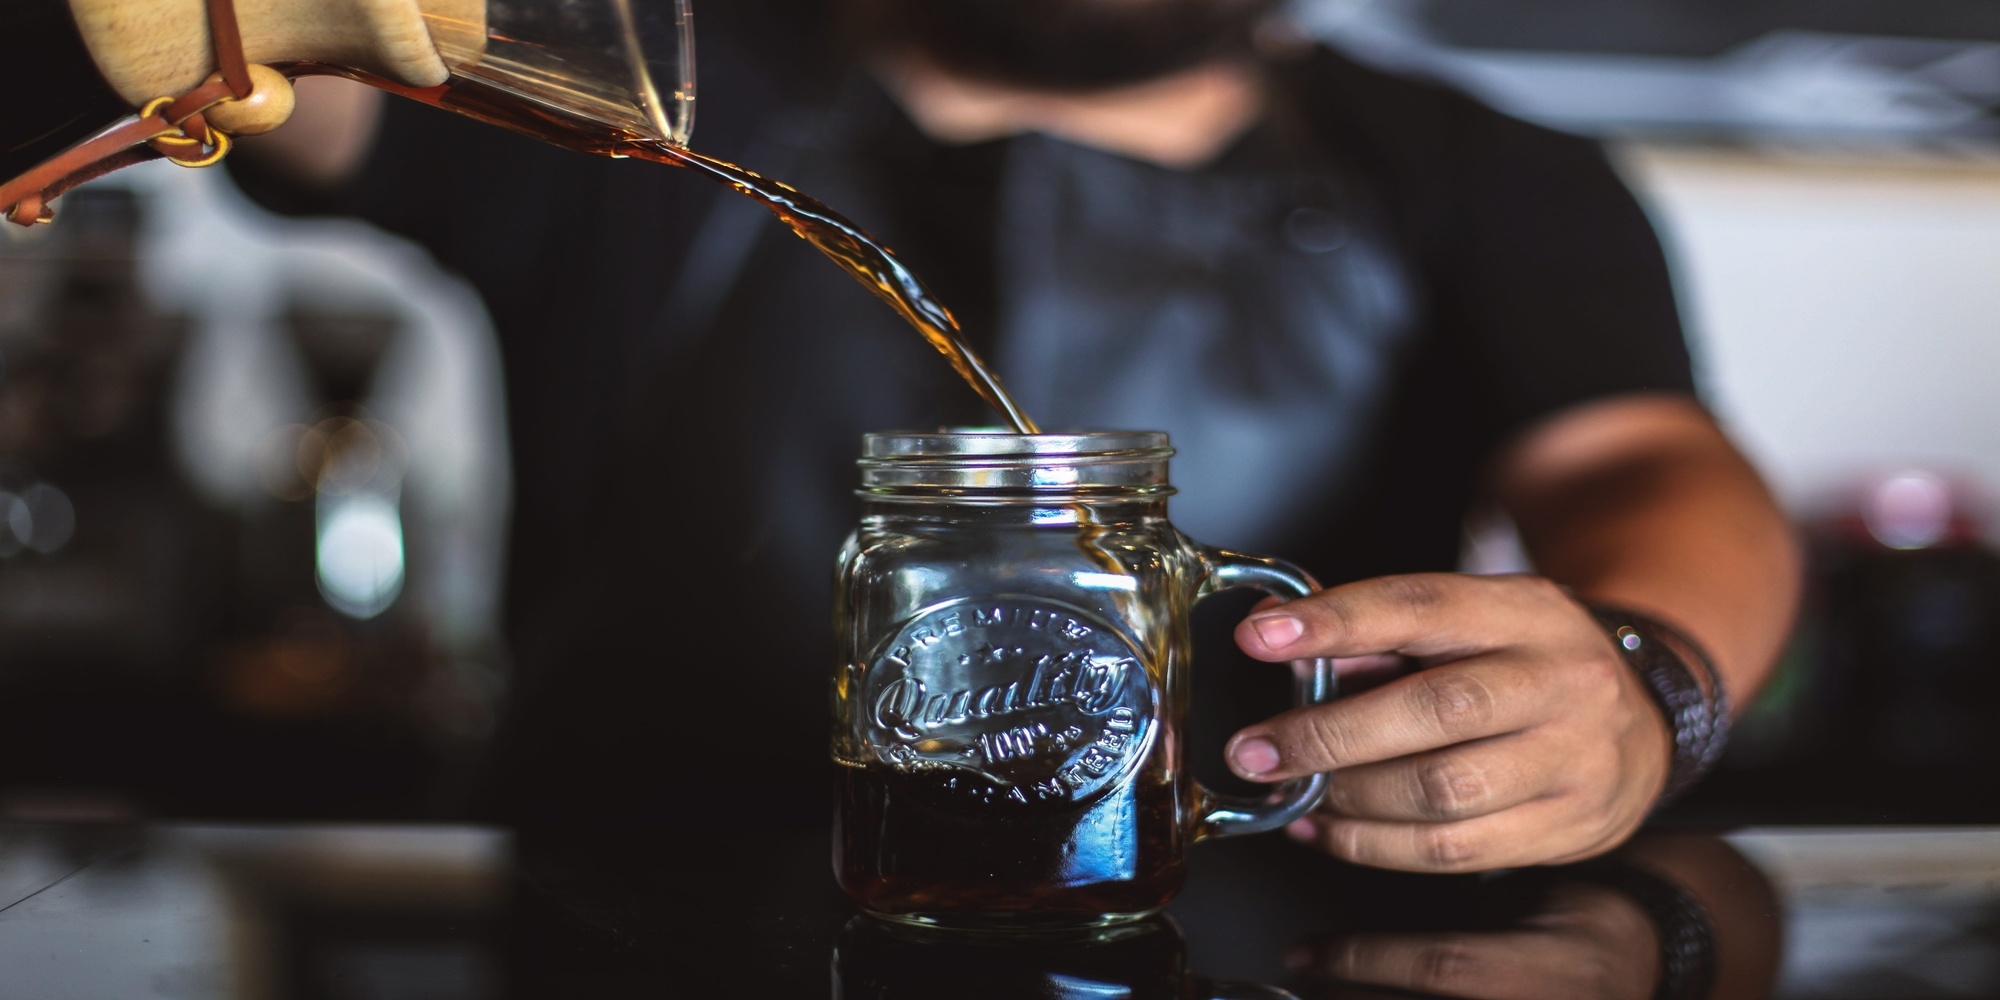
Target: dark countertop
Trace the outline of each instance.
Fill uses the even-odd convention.
[[[1345,867],[1272,835],[1200,846],[1189,885],[1163,919],[1110,942],[1009,942],[893,933],[856,914],[831,883],[825,833],[693,824],[678,829],[505,829],[438,826],[0,825],[0,999],[114,997],[450,1000],[511,996],[976,997],[1254,997],[1349,998],[1430,995],[1357,984],[1399,982],[1468,997],[1653,996],[1660,966],[1659,938],[1632,884],[1661,886],[1702,906],[1715,930],[1716,997],[1864,998],[2000,996],[2000,829],[1756,829],[1723,835],[1663,834],[1641,837],[1620,866],[1462,877],[1410,876]]]

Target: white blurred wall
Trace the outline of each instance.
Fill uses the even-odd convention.
[[[1989,499],[2000,497],[2000,159],[1725,152],[1673,146],[1625,145],[1619,151],[1629,177],[1653,211],[1674,263],[1702,374],[1717,409],[1796,512],[1818,513],[1867,476],[1912,466],[1964,478]],[[1988,507],[1989,536],[2000,525]]]
[[[409,452],[399,499],[411,559],[429,567],[409,588],[438,639],[459,652],[487,644],[497,635],[505,534],[512,492],[499,348],[483,304],[469,284],[441,269],[421,248],[355,220],[281,218],[254,205],[217,170],[186,170],[160,160],[124,171],[94,183],[131,187],[145,200],[147,222],[138,245],[143,281],[157,305],[192,318],[191,343],[180,365],[172,414],[177,451],[188,479],[218,505],[271,504],[259,477],[272,435],[282,425],[318,420],[300,355],[282,332],[279,315],[288,301],[378,309],[396,318],[402,331],[374,371],[365,401],[368,411],[396,428]]]

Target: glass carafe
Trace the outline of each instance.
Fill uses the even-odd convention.
[[[1287,782],[1260,800],[1211,793],[1193,780],[1182,756],[1190,670],[1190,610],[1204,596],[1242,586],[1293,599],[1317,589],[1307,574],[1278,561],[1206,547],[1184,536],[1168,521],[1168,437],[1152,432],[1027,435],[978,431],[868,435],[864,443],[862,520],[842,552],[837,579],[833,751],[839,777],[835,867],[842,887],[869,912],[911,924],[1017,929],[1119,924],[1159,910],[1181,887],[1189,844],[1203,838],[1271,830],[1310,810],[1325,787],[1323,775]],[[1294,663],[1300,704],[1331,698],[1334,678],[1326,661]]]
[[[695,65],[691,0],[487,0],[456,10],[426,7],[422,17],[451,77],[442,87],[412,87],[325,61],[305,61],[289,67],[291,73],[341,75],[566,146],[601,153],[628,142],[664,142],[685,147],[694,125]]]

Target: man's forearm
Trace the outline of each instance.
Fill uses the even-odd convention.
[[[1662,395],[1617,401],[1559,417],[1534,433],[1514,451],[1500,472],[1500,498],[1515,520],[1539,572],[1572,588],[1579,597],[1654,613],[1686,630],[1713,658],[1739,708],[1748,702],[1773,668],[1795,613],[1800,583],[1800,554],[1791,528],[1754,470],[1693,400]]]

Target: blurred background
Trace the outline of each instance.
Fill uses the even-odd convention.
[[[0,817],[113,818],[136,814],[251,816],[413,816],[448,812],[493,724],[506,673],[495,613],[509,495],[505,422],[492,334],[476,296],[414,249],[354,223],[285,221],[252,208],[220,173],[155,163],[68,195],[60,224],[0,236],[0,700],[10,711],[0,734]]]
[[[507,669],[495,614],[509,504],[506,434],[493,333],[475,296],[418,250],[357,224],[279,219],[250,206],[221,173],[149,164],[68,195],[58,225],[0,234],[0,706],[0,818],[83,818],[151,814],[246,818],[449,815],[505,701]],[[2000,821],[2000,555],[2000,335],[2000,3],[1957,0],[1300,0],[1298,22],[1360,58],[1448,79],[1518,116],[1606,139],[1667,240],[1711,403],[1771,479],[1813,546],[1813,593],[1781,676],[1742,729],[1725,769],[1678,809],[1690,821],[1756,810],[1761,822]],[[1467,567],[1504,570],[1520,563],[1503,525],[1468,534]]]

